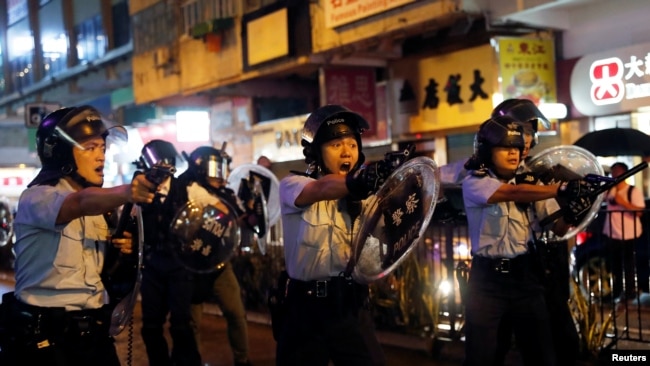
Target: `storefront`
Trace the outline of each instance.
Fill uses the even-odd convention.
[[[650,42],[622,48],[586,55],[577,60],[571,72],[570,85],[570,96],[576,118],[581,118],[589,123],[587,131],[597,131],[610,128],[630,128],[639,130],[647,134],[650,133],[650,66],[645,62],[650,52]],[[604,165],[610,165],[618,161],[626,162],[630,168],[650,156],[650,145],[647,152],[625,149],[626,141],[603,141],[603,144],[619,144],[622,148],[617,156],[598,156],[598,160]],[[630,183],[640,185],[640,182],[647,182],[648,173],[644,171],[630,178]],[[648,183],[644,184],[646,196],[648,191]]]

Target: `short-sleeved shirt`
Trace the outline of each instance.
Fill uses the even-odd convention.
[[[620,240],[629,240],[640,237],[642,233],[642,226],[640,218],[636,212],[608,212],[605,218],[605,223],[603,229],[603,233],[610,238]],[[641,189],[628,186],[619,192],[615,187],[609,191],[606,198],[607,206],[607,211],[624,211],[625,208],[615,203],[611,203],[618,193],[624,196],[626,200],[628,196],[628,190],[632,188],[630,204],[639,207],[644,207],[645,203]]]
[[[488,200],[499,188],[503,183],[490,172],[484,176],[468,175],[463,182],[462,189],[473,255],[494,258],[513,258],[528,251],[528,242],[534,239],[534,229],[537,220],[542,218],[553,212],[558,204],[552,199],[536,202],[535,205],[518,205],[512,201],[489,204]]]
[[[295,206],[295,200],[305,187],[313,178],[297,175],[290,175],[281,180],[279,190],[283,228],[286,269],[291,278],[305,281],[314,280],[319,280],[338,275],[345,271],[351,255],[351,244],[353,236],[360,226],[358,217],[353,228],[351,224],[351,218],[341,204],[341,200],[320,201],[304,207]]]
[[[15,292],[19,299],[29,304],[45,307],[64,307],[68,310],[96,309],[107,303],[108,299],[101,278],[101,273],[109,231],[108,225],[102,215],[77,218],[65,224],[57,225],[56,219],[66,196],[75,191],[66,180],[61,179],[56,186],[39,185],[28,188],[21,194],[15,219],[16,242],[14,246],[16,255],[15,268],[16,285]]]

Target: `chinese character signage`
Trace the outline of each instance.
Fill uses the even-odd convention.
[[[529,99],[538,105],[542,103],[556,103],[557,96],[554,49],[554,41],[549,39],[509,38],[497,38],[498,44],[499,67],[502,80],[501,88],[504,99],[517,98]]]
[[[363,134],[364,141],[371,139],[377,139],[384,140],[387,136],[387,127],[384,119],[378,124],[377,100],[384,101],[383,95],[378,100],[377,93],[377,87],[375,77],[375,69],[370,67],[338,67],[336,68],[327,68],[323,69],[324,88],[325,90],[323,104],[340,104],[362,115],[368,122],[370,126],[369,130]]]
[[[321,0],[321,3],[324,3],[325,23],[327,28],[332,28],[374,15],[405,4],[414,2],[416,0]]]
[[[394,123],[400,124],[409,123],[409,128],[402,126],[394,126],[394,131],[411,132],[411,133],[477,126],[489,117],[492,109],[492,95],[497,89],[496,58],[494,50],[490,45],[484,45],[438,56],[416,60],[398,60],[393,66],[393,80],[401,80],[394,94],[393,102],[398,104],[394,109],[398,115]]]
[[[575,65],[572,73],[570,86],[572,103],[579,112],[588,116],[595,116],[628,112],[650,104],[650,43],[584,56]]]

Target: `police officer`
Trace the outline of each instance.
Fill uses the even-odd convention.
[[[568,301],[570,296],[569,249],[567,240],[550,240],[543,243],[538,241],[536,247],[536,254],[542,262],[544,273],[544,283],[547,307],[549,312],[553,340],[558,358],[558,365],[573,365],[578,356],[579,348],[579,338],[577,330],[570,312]],[[520,122],[523,128],[525,144],[522,153],[522,162],[517,172],[516,182],[520,184],[527,184],[550,178],[563,181],[562,177],[544,176],[545,174],[531,178],[527,164],[530,160],[529,152],[539,143],[538,128],[540,122],[545,128],[550,128],[550,122],[537,107],[533,102],[527,99],[506,99],[493,110],[492,116],[509,116]],[[502,344],[509,349],[510,343],[511,325],[503,324],[506,340]],[[504,356],[508,349],[503,349]]]
[[[210,273],[197,275],[193,300],[192,311],[193,324],[196,339],[200,341],[200,322],[203,311],[203,302],[210,300],[215,297],[226,321],[228,338],[233,354],[234,361],[236,366],[250,365],[247,321],[239,284],[229,259],[223,263],[219,263],[219,267]],[[254,224],[256,218],[251,211],[254,207],[246,205],[242,206],[238,197],[232,189],[226,187],[230,169],[231,158],[223,149],[219,150],[210,146],[204,146],[196,149],[189,155],[188,168],[179,178],[187,187],[188,199],[201,205],[212,205],[220,207],[223,213],[232,211],[234,217],[238,220],[243,232],[248,229],[242,225]],[[240,243],[231,243],[236,246]]]
[[[537,260],[531,253],[534,240],[532,206],[520,204],[541,201],[547,205],[538,205],[535,209],[540,218],[556,211],[554,201],[549,198],[558,198],[567,215],[555,222],[552,229],[561,236],[568,230],[568,224],[575,224],[575,218],[588,211],[591,205],[589,184],[579,180],[573,180],[562,184],[550,185],[515,184],[515,178],[524,146],[523,129],[516,119],[506,116],[500,116],[487,120],[479,128],[475,153],[465,165],[470,175],[463,181],[462,188],[472,248],[472,262],[469,279],[466,308],[466,350],[465,365],[499,364],[498,350],[502,348],[503,337],[501,325],[504,319],[511,319],[514,334],[526,365],[552,365],[556,362],[545,300],[541,269]]]
[[[15,291],[3,296],[4,317],[8,319],[9,337],[3,337],[2,351],[5,355],[2,365],[120,365],[109,330],[111,309],[104,305],[109,303],[101,276],[105,252],[109,246],[114,246],[125,253],[131,253],[131,236],[110,240],[108,223],[102,215],[128,202],[151,203],[156,186],[142,177],[135,177],[131,183],[103,189],[106,143],[108,137],[127,136],[123,128],[107,128],[98,111],[89,106],[61,108],[51,113],[43,119],[36,132],[37,152],[42,165],[40,172],[21,195],[14,223],[16,236]]]
[[[375,333],[368,303],[368,286],[357,283],[350,278],[346,270],[351,253],[352,238],[360,227],[359,214],[365,199],[377,190],[391,171],[383,169],[382,161],[363,165],[361,133],[368,128],[368,123],[362,116],[339,105],[327,105],[317,109],[306,120],[302,134],[303,153],[308,167],[307,174],[291,174],[280,181],[280,199],[284,237],[285,263],[289,278],[286,299],[287,315],[278,333],[277,365],[323,365],[331,361],[338,365],[380,365],[386,362]]]
[[[180,365],[197,366],[201,364],[200,352],[193,336],[191,313],[192,288],[194,275],[178,261],[173,251],[176,243],[169,230],[173,217],[186,202],[186,187],[179,179],[169,175],[161,185],[153,202],[142,207],[145,250],[141,289],[142,328],[141,332],[150,366]],[[178,155],[172,143],[161,140],[152,140],[144,145],[139,161],[137,165],[145,174],[158,167],[175,167]],[[169,316],[169,331],[172,342],[171,353],[163,330]]]

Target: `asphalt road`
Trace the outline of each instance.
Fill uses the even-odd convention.
[[[389,365],[418,365],[426,366],[430,365],[445,366],[460,365],[462,361],[463,349],[463,342],[445,342],[436,358],[429,351],[431,347],[430,341],[417,337],[410,337],[392,333],[379,332],[378,336],[382,342]],[[233,360],[226,334],[226,322],[218,313],[218,307],[214,306],[206,306],[206,313],[202,319],[201,328],[201,351],[204,365],[210,366],[233,365]],[[275,366],[275,342],[272,336],[271,328],[267,318],[259,314],[249,314],[249,329],[250,355],[251,363],[255,366]],[[133,322],[122,331],[116,338],[116,348],[124,366],[148,366],[145,349],[140,334],[141,322],[139,302],[134,309]],[[13,289],[13,279],[12,274],[0,273],[0,295]]]

